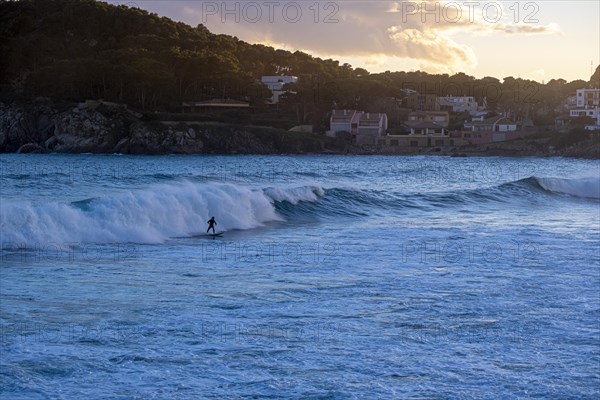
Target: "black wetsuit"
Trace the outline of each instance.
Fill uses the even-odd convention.
[[[214,218],[212,218],[206,222],[210,225],[209,226],[207,230],[207,234],[211,229],[213,230],[213,234],[216,233],[215,230],[214,226],[217,224]]]

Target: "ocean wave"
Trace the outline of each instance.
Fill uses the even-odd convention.
[[[301,201],[316,201],[324,189],[317,187],[302,187],[257,189],[229,184],[206,183],[202,184],[184,181],[176,184],[159,184],[143,190],[124,192],[110,196],[82,200],[66,204],[55,202],[40,204],[21,202],[15,203],[3,202],[0,209],[2,238],[4,242],[17,243],[21,246],[33,246],[44,242],[131,243],[158,244],[164,242],[170,238],[190,236],[203,231],[207,226],[206,222],[211,216],[215,216],[220,231],[250,229],[259,227],[269,222],[282,220],[275,207],[275,203],[284,201],[296,204]]]
[[[543,189],[549,192],[564,194],[576,197],[587,198],[600,199],[600,177],[566,178],[546,177],[536,178],[535,179]]]
[[[512,199],[523,197],[524,195],[537,196],[545,195],[548,196],[562,196],[567,195],[580,198],[589,199],[600,199],[600,178],[596,177],[578,177],[570,178],[540,177],[532,176],[530,177],[505,183],[494,187],[483,189],[477,189],[476,194],[503,201],[509,201]]]
[[[326,188],[317,183],[300,186],[287,186],[255,188],[226,183],[182,181],[157,184],[145,189],[123,192],[109,196],[84,199],[67,204],[56,202],[41,204],[22,202],[3,202],[0,208],[1,225],[0,232],[4,241],[26,246],[47,242],[122,243],[159,244],[171,238],[191,236],[204,231],[208,218],[215,216],[220,231],[253,229],[275,221],[315,220],[344,217],[360,217],[410,209],[418,209],[425,212],[438,209],[475,205],[479,207],[488,204],[540,199],[544,196],[572,196],[595,199],[600,198],[600,187],[598,178],[550,178],[530,177],[486,188],[451,190],[421,193],[385,190],[364,190],[346,186]]]

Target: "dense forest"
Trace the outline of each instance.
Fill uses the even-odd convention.
[[[328,110],[333,106],[388,112],[391,122],[399,115],[398,102],[405,88],[438,95],[474,95],[480,103],[485,98],[490,109],[513,112],[516,118],[530,118],[539,123],[551,123],[557,111],[556,107],[578,88],[594,86],[600,88],[600,66],[589,81],[580,80],[571,82],[556,78],[544,84],[514,77],[477,79],[462,73],[453,75],[418,72],[388,72],[376,74],[329,59],[324,60],[299,51],[291,52],[244,42],[235,37],[214,34],[202,25],[193,27],[138,9],[90,0],[34,0],[12,1],[0,0],[0,101],[9,102],[41,97],[70,102],[95,99],[124,103],[141,110],[171,112],[177,112],[182,101],[221,98],[251,101],[255,112],[260,112],[271,93],[258,81],[262,75],[294,75],[300,78],[298,84],[289,86],[294,93],[286,96],[279,107],[294,116],[295,122],[322,125]]]

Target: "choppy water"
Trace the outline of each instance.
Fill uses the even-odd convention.
[[[1,155],[0,386],[2,399],[93,398],[145,399],[150,398],[599,398],[600,392],[600,162],[565,159],[461,158],[330,156],[172,156],[150,157],[71,155]],[[224,238],[205,237],[206,221],[214,214]]]

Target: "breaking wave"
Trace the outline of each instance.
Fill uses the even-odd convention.
[[[85,199],[70,203],[51,202],[43,204],[3,202],[0,209],[2,241],[27,246],[45,242],[126,243],[159,244],[171,238],[191,236],[203,232],[210,217],[215,216],[220,231],[253,229],[275,221],[292,222],[303,219],[319,219],[368,216],[393,210],[418,209],[425,211],[442,207],[469,204],[480,205],[485,203],[508,202],[541,196],[571,196],[589,199],[600,199],[600,180],[596,178],[547,178],[531,177],[492,187],[466,190],[451,190],[434,193],[409,193],[358,189],[349,187],[322,188],[319,184],[290,187],[270,187],[255,189],[235,184],[203,183],[183,181],[158,184],[146,189],[125,192],[98,198]]]

